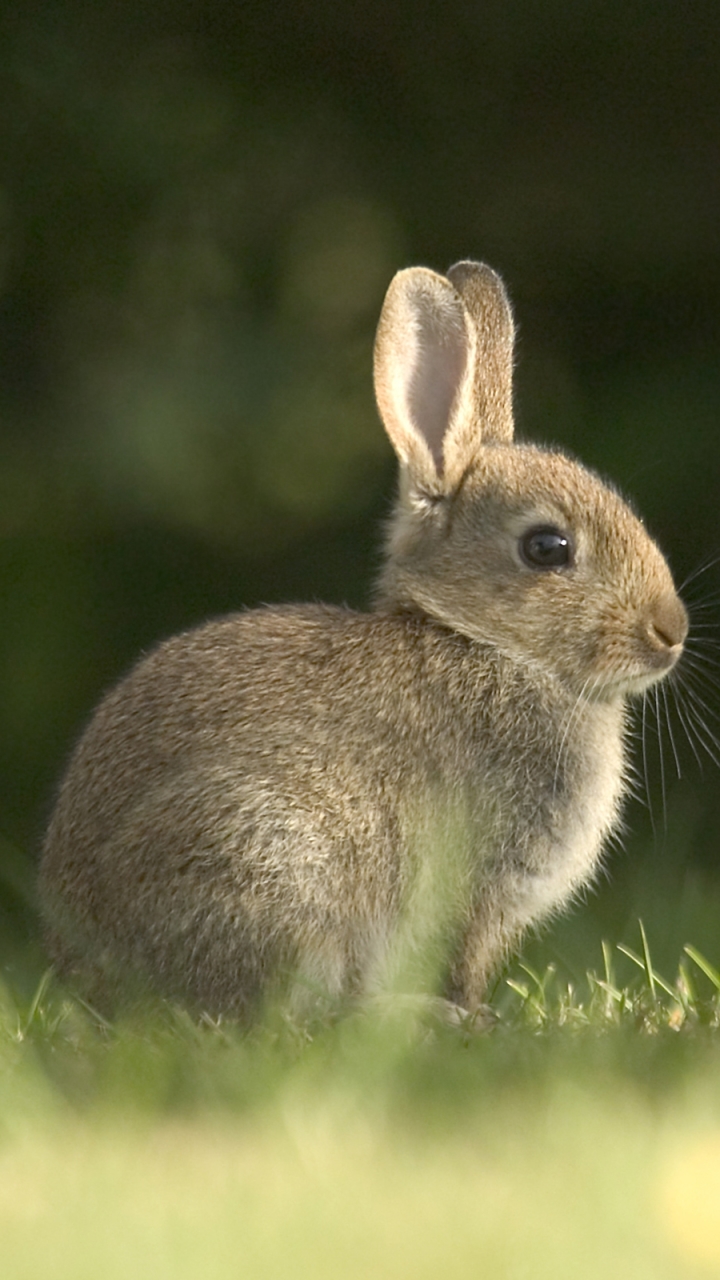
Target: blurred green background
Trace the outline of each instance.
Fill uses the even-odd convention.
[[[461,256],[484,258],[504,274],[518,317],[517,410],[520,433],[566,446],[631,493],[682,580],[719,555],[717,418],[720,405],[720,8],[714,0],[681,6],[669,0],[499,0],[418,5],[410,0],[188,0],[7,3],[0,8],[0,576],[2,584],[0,782],[0,958],[8,965],[36,928],[27,886],[62,760],[98,697],[144,647],[209,615],[266,600],[317,598],[363,605],[378,565],[379,523],[392,500],[395,463],[373,410],[371,343],[384,290],[395,269],[415,262],[442,269]],[[656,744],[648,752],[652,806],[631,805],[625,852],[614,854],[598,893],[542,944],[571,968],[602,935],[631,936],[638,913],[650,920],[660,961],[689,939],[719,960],[720,791],[716,767],[679,744],[683,778],[677,781],[665,733],[665,818],[661,793],[663,760]],[[718,570],[711,565],[687,591],[705,642],[692,675],[712,731],[718,703],[713,643]]]

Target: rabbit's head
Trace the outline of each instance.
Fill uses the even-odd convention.
[[[390,284],[378,327],[375,352],[375,387],[380,414],[400,462],[400,494],[389,532],[387,561],[379,588],[382,607],[419,611],[458,632],[542,668],[585,696],[607,698],[638,692],[671,670],[681,652],[687,632],[687,615],[662,554],[640,521],[614,489],[562,453],[514,442],[512,412],[513,321],[505,290],[498,275],[485,265],[461,261],[442,276],[422,267],[401,271]]]

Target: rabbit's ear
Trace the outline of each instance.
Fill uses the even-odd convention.
[[[455,465],[449,467],[448,445],[454,436],[465,437],[470,431],[473,409],[474,358],[477,341],[475,327],[456,289],[443,277],[425,268],[412,268],[399,272],[390,283],[379,322],[375,346],[375,390],[380,415],[401,463],[408,468],[412,482],[429,492],[444,493],[460,479]]]
[[[487,265],[470,261],[460,261],[448,270],[448,278],[461,296],[475,330],[477,344],[474,377],[474,391],[475,411],[481,425],[483,442],[509,443],[513,437],[512,394],[512,370],[514,327],[510,304],[502,281],[496,272]]]

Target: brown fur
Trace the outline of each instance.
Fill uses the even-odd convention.
[[[490,974],[528,925],[560,907],[594,876],[606,838],[617,826],[624,787],[625,700],[668,672],[681,650],[688,625],[664,558],[617,493],[561,454],[512,443],[511,395],[512,319],[502,283],[489,267],[461,262],[444,277],[420,268],[399,273],[390,287],[378,329],[375,370],[379,409],[401,464],[400,492],[374,614],[311,605],[259,610],[213,622],[162,644],[103,700],[71,760],[48,832],[41,875],[51,951],[61,970],[112,985],[135,979],[216,1012],[244,1013],[262,996],[288,980],[338,996],[362,994],[408,973],[408,955],[421,982],[444,972],[446,994],[477,1010]],[[558,526],[573,540],[575,562],[566,569],[536,571],[517,551],[522,533],[537,525]]]

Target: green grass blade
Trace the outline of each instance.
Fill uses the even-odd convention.
[[[43,974],[36,989],[27,1014],[20,1027],[20,1038],[24,1039],[27,1035],[31,1026],[37,1015],[43,1000],[46,994],[53,975],[52,969],[48,968]]]
[[[687,943],[683,948],[685,953],[710,980],[718,992],[720,992],[720,973],[696,948]]]
[[[604,964],[605,978],[606,987],[616,989],[616,984],[612,959],[612,948],[610,943],[603,939],[601,944]]]
[[[653,1003],[657,1003],[657,997],[655,977],[653,970],[647,937],[642,920],[640,918],[639,923],[642,945],[644,966],[647,977]],[[667,986],[664,987],[667,991]]]
[[[646,975],[653,1002],[657,1005],[657,987],[662,990],[676,1001],[682,1005],[681,998],[677,990],[652,968],[648,950],[642,957],[625,944],[618,944],[616,948],[642,970]]]

